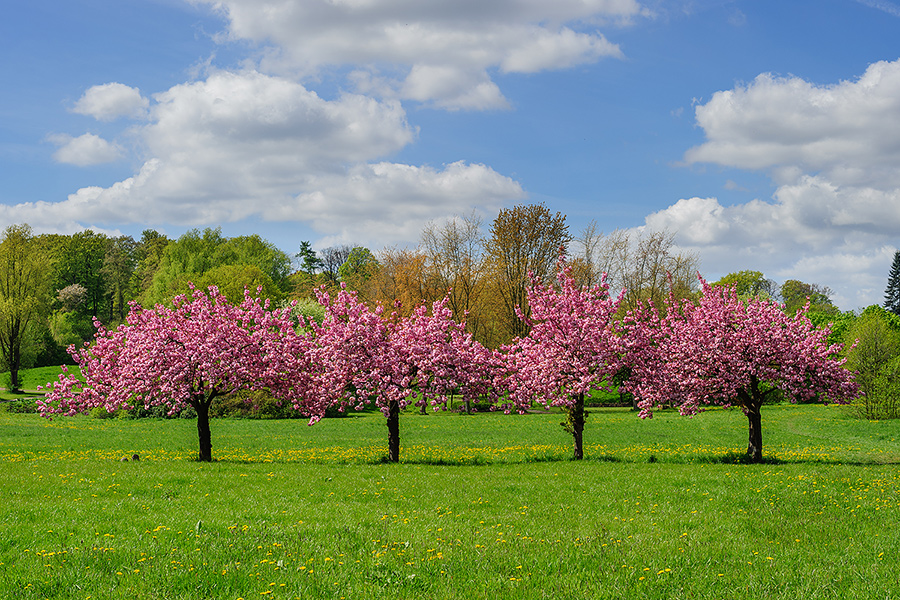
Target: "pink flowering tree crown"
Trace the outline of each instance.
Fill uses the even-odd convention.
[[[583,459],[584,399],[592,390],[611,387],[613,377],[621,367],[621,343],[612,326],[612,321],[622,297],[614,299],[609,296],[605,273],[599,285],[579,287],[574,281],[570,267],[562,256],[558,263],[556,285],[545,285],[534,279],[526,297],[530,307],[528,335],[515,341],[506,350],[508,402],[501,408],[523,412],[536,403],[546,407],[562,407],[569,416],[564,426],[573,434],[575,448],[574,459]]]
[[[209,407],[216,397],[242,390],[268,389],[286,399],[304,397],[303,386],[311,384],[290,344],[295,344],[294,322],[289,309],[270,312],[268,302],[247,293],[240,305],[231,304],[214,286],[207,291],[193,289],[192,294],[175,297],[172,308],[160,305],[148,310],[133,302],[125,322],[113,331],[98,324],[94,341],[80,350],[70,347],[70,352],[82,371],[84,382],[67,373],[62,373],[38,407],[44,416],[56,414],[71,415],[101,406],[110,412],[122,408],[162,406],[175,413],[190,405],[198,414],[199,460],[212,461],[209,425]]]
[[[333,297],[322,287],[316,294],[327,311],[322,325],[315,325],[313,363],[319,370],[316,376],[320,382],[318,400],[319,412],[336,405],[340,411],[352,407],[358,410],[369,404],[376,406],[386,417],[388,429],[388,459],[393,462],[399,461],[399,413],[410,405],[428,406],[435,410],[444,409],[452,394],[459,393],[469,400],[491,392],[493,377],[492,355],[466,333],[464,326],[454,321],[446,298],[433,304],[429,313],[427,305],[420,306],[407,318],[401,319],[395,313],[386,318],[382,307],[371,308],[359,300],[356,294],[343,288]]]
[[[792,401],[850,402],[858,392],[853,374],[843,367],[844,360],[839,359],[841,344],[827,344],[828,328],[816,329],[806,315],[806,307],[791,317],[773,300],[758,298],[741,299],[731,287],[713,287],[701,278],[703,296],[697,305],[669,298],[662,314],[652,305],[640,306],[623,319],[622,336],[627,348],[627,363],[632,373],[623,387],[638,398],[642,417],[652,416],[652,408],[668,404],[677,406],[682,415],[694,415],[705,405],[740,406],[749,419],[748,458],[756,463],[762,460],[760,409],[767,397],[779,389]]]

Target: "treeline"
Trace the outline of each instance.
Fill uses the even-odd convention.
[[[138,241],[129,236],[111,237],[88,230],[71,235],[35,235],[26,224],[7,227],[0,242],[0,353],[3,369],[11,373],[8,387],[18,388],[17,369],[72,362],[65,348],[92,339],[95,318],[111,328],[124,319],[131,300],[149,308],[188,291],[191,284],[201,289],[215,284],[232,302],[241,299],[245,288],[258,289],[278,307],[298,299],[298,309],[308,317],[321,318],[323,309],[315,302],[314,289],[346,286],[371,305],[381,304],[407,316],[418,306],[448,296],[448,308],[485,347],[496,348],[527,333],[528,321],[518,318],[518,308],[528,317],[526,298],[530,271],[542,282],[551,282],[559,252],[567,253],[575,281],[580,285],[596,285],[607,272],[611,293],[626,290],[619,308],[623,313],[650,299],[659,306],[671,292],[680,298],[698,299],[699,257],[676,249],[672,233],[615,230],[605,235],[594,222],[573,236],[564,215],[540,205],[524,205],[502,210],[488,228],[475,213],[427,225],[416,248],[386,248],[376,252],[355,243],[314,250],[308,241],[298,241],[299,252],[292,256],[257,235],[225,238],[219,229],[192,230],[175,240],[147,229]],[[778,285],[758,271],[740,271],[716,283],[735,286],[739,294],[772,297],[782,302],[790,314],[810,301],[810,318],[822,324],[834,321],[832,341],[842,341],[857,315],[842,313],[831,303],[829,288],[793,280]]]
[[[219,229],[193,230],[174,241],[154,230],[145,230],[139,241],[127,236],[113,237],[87,230],[71,235],[35,235],[28,225],[13,225],[4,230],[0,244],[0,360],[9,377],[6,387],[19,389],[18,370],[22,368],[72,363],[66,348],[93,339],[95,319],[111,327],[124,320],[132,301],[148,306],[169,302],[174,296],[189,291],[191,284],[202,288],[216,284],[231,301],[240,300],[245,287],[262,288],[265,296],[279,302],[291,296],[291,257],[257,235],[224,238]]]

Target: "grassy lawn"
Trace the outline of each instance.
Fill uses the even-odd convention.
[[[301,421],[214,420],[212,426],[214,464],[195,463],[197,436],[194,421],[61,418],[49,422],[35,415],[0,413],[0,596],[22,598],[586,598],[900,598],[900,422],[870,422],[853,418],[847,408],[785,405],[763,408],[764,451],[771,461],[762,465],[735,464],[746,444],[747,422],[739,411],[714,410],[690,420],[664,410],[648,422],[621,408],[592,409],[585,434],[585,462],[570,462],[571,438],[560,428],[561,414],[401,416],[401,465],[379,463],[386,450],[386,427],[378,412],[326,420],[310,428]],[[140,453],[140,462],[119,462],[120,456]]]

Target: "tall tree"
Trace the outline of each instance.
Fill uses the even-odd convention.
[[[59,250],[55,263],[55,276],[54,287],[58,290],[73,284],[79,284],[85,287],[87,291],[86,311],[89,315],[104,319],[108,314],[109,295],[104,268],[104,264],[111,241],[106,235],[89,230],[84,230],[66,238]]]
[[[896,315],[900,315],[900,250],[895,252],[888,279],[888,284],[885,293],[884,308]]]
[[[777,292],[777,285],[773,280],[765,278],[762,272],[750,270],[744,270],[742,271],[730,273],[711,285],[722,287],[732,287],[739,296],[747,297],[752,296],[761,296],[767,298],[771,298],[775,296]]]
[[[487,321],[482,300],[487,278],[485,273],[484,242],[481,230],[483,221],[474,212],[469,215],[451,219],[441,225],[431,222],[424,229],[421,238],[423,250],[426,256],[429,276],[434,282],[435,287],[448,296],[448,305],[453,312],[454,320],[466,323],[467,328],[478,340],[485,341]]]
[[[545,282],[553,275],[555,263],[562,250],[564,254],[570,240],[566,218],[562,213],[552,214],[544,205],[526,205],[502,210],[492,224],[489,238],[486,243],[485,248],[493,278],[494,291],[499,301],[497,318],[507,340],[525,335],[528,330],[529,308],[527,304],[527,296],[533,276],[537,281]],[[519,319],[518,310],[524,315],[525,319]]]
[[[895,417],[893,409],[900,399],[890,397],[883,385],[885,381],[882,375],[886,367],[900,355],[900,318],[878,306],[870,306],[863,311],[845,333],[845,339],[848,345],[847,358],[847,367],[856,373],[856,380],[860,387],[860,407],[866,418],[872,419]]]
[[[202,233],[197,230],[189,231],[178,239],[166,245],[151,284],[142,297],[142,303],[147,306],[168,301],[176,295],[188,292],[190,283],[196,283],[208,272],[227,265],[248,265],[260,268],[283,294],[289,289],[290,256],[256,235],[225,238],[219,229],[206,228]]]
[[[299,252],[294,256],[301,260],[301,270],[309,275],[313,275],[323,268],[323,262],[317,255],[316,251],[312,247],[310,241],[301,241]]]
[[[653,407],[671,403],[677,406],[683,416],[699,413],[701,403],[740,407],[748,418],[749,432],[747,455],[751,462],[762,462],[761,408],[766,398],[777,390],[786,393],[792,401],[817,399],[824,402],[847,403],[855,398],[858,390],[853,374],[843,367],[844,360],[838,358],[843,345],[827,343],[828,328],[814,328],[803,309],[789,317],[773,300],[739,297],[733,288],[713,287],[703,281],[703,296],[697,305],[669,296],[663,312],[651,305],[642,305],[627,314],[622,326],[630,377],[622,387],[640,399],[641,417],[649,417]]]
[[[47,275],[50,265],[47,251],[32,234],[31,228],[27,225],[12,225],[5,229],[0,240],[0,356],[10,373],[10,389],[20,390],[19,372],[22,360],[22,347],[29,330],[44,313],[47,306]]]
[[[607,273],[610,288],[615,293],[625,290],[621,307],[627,311],[647,301],[661,305],[669,293],[674,292],[679,298],[695,298],[697,289],[696,276],[700,266],[698,255],[677,250],[674,241],[674,234],[666,231],[634,232],[617,229],[607,235],[603,235],[592,221],[584,230],[576,241],[580,251],[576,256],[579,260],[573,262],[573,273],[581,284],[595,284],[603,273]]]
[[[113,321],[114,314],[119,321],[124,320],[127,310],[127,301],[131,299],[130,294],[130,286],[137,264],[137,252],[138,244],[129,236],[120,236],[110,240],[101,270],[110,300],[108,321]]]

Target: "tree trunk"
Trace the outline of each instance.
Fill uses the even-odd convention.
[[[197,426],[199,438],[199,455],[198,460],[201,462],[212,462],[211,441],[211,436],[209,420],[209,411],[210,401],[206,399],[201,400],[192,404],[197,414]]]
[[[20,390],[21,386],[19,376],[19,372],[21,364],[21,354],[20,350],[17,346],[13,351],[10,360],[9,368],[10,376],[10,392],[16,392]]]
[[[750,376],[751,383],[750,390],[740,390],[738,394],[748,418],[749,426],[749,438],[747,451],[747,455],[751,463],[762,463],[762,440],[761,419],[762,395],[759,386],[759,381],[756,376]]]
[[[749,422],[749,441],[747,451],[747,455],[752,463],[762,463],[762,443],[761,416],[760,405],[747,409],[747,414]]]
[[[399,421],[399,416],[400,410],[399,403],[395,402],[391,402],[389,408],[389,413],[387,418],[388,436],[388,458],[389,462],[399,462],[400,446]]]
[[[583,460],[583,431],[585,422],[584,405],[584,394],[582,393],[575,396],[575,405],[570,409],[570,413],[571,426],[574,443],[574,451],[573,460]]]

